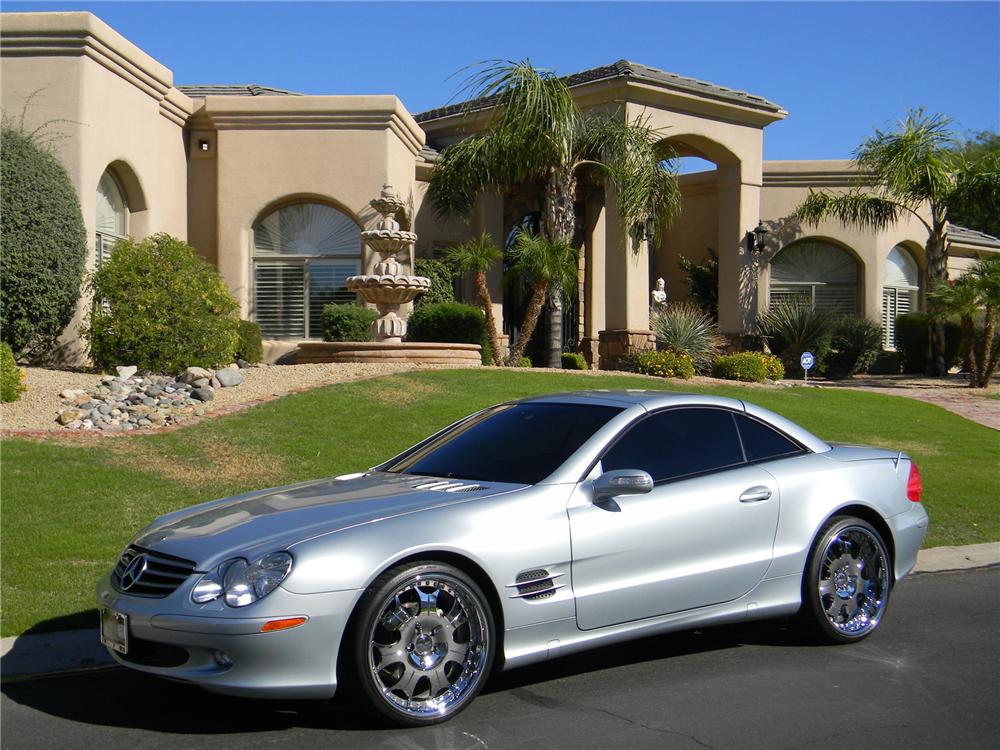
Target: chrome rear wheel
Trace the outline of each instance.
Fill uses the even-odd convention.
[[[888,601],[892,578],[890,558],[880,533],[866,522],[856,518],[841,518],[832,520],[820,535],[812,552],[804,586],[805,603],[810,610],[821,634],[829,640],[840,643],[858,640],[867,636],[877,628],[883,617]]]
[[[434,723],[449,718],[470,702],[485,682],[494,651],[493,622],[485,598],[476,585],[461,572],[448,566],[425,563],[407,567],[393,575],[374,591],[365,613],[359,646],[365,651],[360,671],[361,680],[377,711],[398,723],[417,725]]]

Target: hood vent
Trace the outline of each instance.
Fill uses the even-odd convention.
[[[553,596],[558,589],[563,588],[565,584],[556,582],[555,579],[562,577],[564,573],[557,573],[553,574],[544,569],[533,569],[519,573],[513,584],[507,584],[507,588],[517,590],[510,594],[510,598],[520,598],[530,600],[535,600],[547,598]]]
[[[488,489],[488,488],[478,484],[467,484],[462,482],[451,480],[440,480],[436,481],[421,482],[412,486],[413,489],[425,491],[429,490],[455,493],[470,492]]]

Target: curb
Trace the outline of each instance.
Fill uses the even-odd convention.
[[[67,631],[9,637],[0,640],[0,672],[4,683],[36,677],[111,668],[117,665],[99,641],[96,621],[93,629]],[[1000,565],[1000,541],[980,544],[952,547],[939,547],[921,550],[911,575],[966,570]]]

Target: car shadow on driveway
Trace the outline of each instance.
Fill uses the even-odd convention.
[[[11,681],[3,685],[2,691],[8,700],[54,717],[87,724],[181,734],[204,735],[269,732],[297,728],[334,729],[350,731],[385,730],[385,724],[369,719],[352,707],[349,701],[276,701],[236,698],[212,694],[192,685],[178,683],[118,667]],[[791,647],[808,645],[808,641],[786,623],[774,621],[670,634],[604,647],[538,664],[493,674],[483,693],[511,692],[521,699],[530,694],[522,688],[547,682],[642,663],[648,663],[749,645]]]

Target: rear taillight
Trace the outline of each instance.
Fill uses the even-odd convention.
[[[921,502],[922,496],[922,481],[920,473],[915,463],[911,462],[907,485],[907,496],[910,501],[915,502]]]

